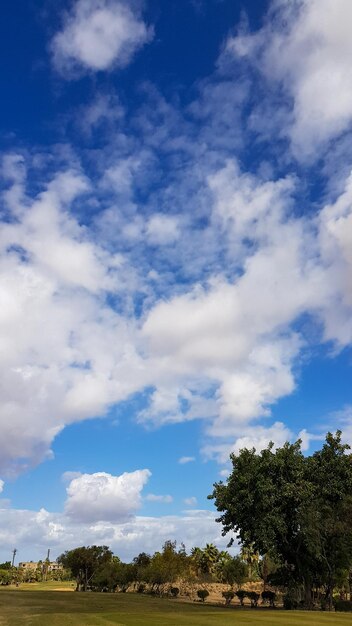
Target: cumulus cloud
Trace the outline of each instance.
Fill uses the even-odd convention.
[[[227,51],[241,58],[247,57],[261,70],[269,81],[275,81],[283,86],[287,93],[293,100],[292,122],[286,121],[296,155],[305,157],[314,154],[326,142],[350,127],[352,119],[352,72],[351,68],[352,44],[348,25],[352,18],[352,6],[349,0],[295,0],[291,2],[284,0],[274,0],[265,25],[259,32],[252,34],[242,32],[228,40]]]
[[[73,72],[108,70],[114,67],[124,67],[129,63],[136,52],[152,38],[152,29],[147,27],[138,13],[134,13],[128,4],[120,0],[77,0],[70,14],[66,15],[62,30],[56,34],[52,42],[53,61],[55,66],[63,75],[67,76],[67,72],[71,77]]]
[[[72,480],[67,488],[67,498],[65,506],[65,514],[74,521],[83,522],[97,522],[101,521],[122,523],[129,519],[142,505],[141,493],[151,474],[148,469],[134,471],[130,473],[126,472],[119,476],[114,476],[104,472],[100,472],[92,474],[83,474]]]
[[[17,470],[50,455],[50,443],[66,424],[103,414],[111,403],[143,387],[144,368],[141,361],[140,380],[128,373],[127,360],[133,368],[139,359],[136,350],[135,323],[105,304],[105,294],[113,289],[115,294],[127,290],[128,270],[114,254],[108,254],[92,241],[86,228],[80,225],[67,211],[72,202],[89,188],[87,181],[79,172],[67,171],[56,176],[39,195],[31,199],[21,195],[12,195],[10,205],[6,194],[4,198],[13,219],[2,224],[0,239],[0,255],[1,259],[0,284],[1,301],[0,324],[2,341],[0,359],[1,376],[0,391],[2,400],[0,412],[1,434],[1,468],[8,469]],[[17,178],[12,185],[18,186]]]

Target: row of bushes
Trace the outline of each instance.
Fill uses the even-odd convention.
[[[258,607],[258,602],[260,598],[260,594],[256,592],[252,591],[238,590],[236,593],[232,590],[228,590],[221,593],[225,601],[225,605],[229,605],[236,595],[240,601],[241,606],[243,606],[245,598],[249,599],[253,608]],[[276,594],[271,591],[263,591],[261,595],[263,603],[269,603],[270,607],[275,607],[275,602]],[[201,589],[196,592],[198,596],[203,603],[209,595],[208,589]]]
[[[249,599],[253,608],[257,606],[260,598],[260,594],[253,591],[246,591],[241,589],[236,592],[229,590],[222,592],[222,595],[225,601],[225,605],[229,605],[235,596],[240,600],[240,603],[243,607],[245,598]],[[263,605],[267,603],[272,607],[276,606],[275,605],[276,594],[272,591],[263,591],[261,595]],[[205,588],[197,590],[197,596],[203,603],[209,595],[209,591]],[[179,587],[171,586],[167,593],[174,598],[177,598],[180,592]],[[147,586],[141,582],[136,589],[137,593],[143,593],[147,592]],[[149,591],[152,595],[157,594],[155,590],[151,589]]]
[[[272,591],[268,590],[262,592],[261,595],[253,591],[248,591],[240,589],[236,593],[232,590],[227,590],[222,592],[222,595],[225,601],[225,605],[228,606],[236,595],[243,607],[245,598],[250,600],[252,608],[257,608],[260,597],[262,598],[262,604],[269,604],[270,607],[275,608],[276,593]],[[334,600],[335,610],[341,612],[352,612],[352,601],[344,600]],[[290,596],[286,595],[283,599],[284,608],[289,610],[301,608],[298,602],[294,602]],[[210,592],[204,588],[197,590],[197,595],[200,601],[205,602]],[[169,593],[173,598],[177,598],[180,592],[179,588],[174,586],[169,589]],[[146,592],[146,587],[144,584],[140,584],[137,588],[137,592],[142,593]],[[327,608],[322,606],[321,608],[324,610]]]
[[[257,607],[260,598],[260,594],[254,591],[239,590],[236,592],[230,590],[222,592],[222,596],[224,597],[226,605],[229,605],[231,601],[236,595],[240,601],[241,606],[243,606],[245,598],[249,599],[253,608]],[[272,591],[263,591],[261,595],[263,603],[268,603],[272,607],[276,606],[275,605],[276,594]]]
[[[335,610],[341,612],[352,612],[352,601],[350,600],[335,600],[334,602]]]
[[[237,592],[230,590],[228,590],[221,593],[225,600],[225,605],[229,605],[235,596],[237,596],[242,606],[244,605],[244,599],[247,598],[251,601],[251,605],[253,608],[257,607],[260,598],[260,594],[253,591],[238,590]],[[352,612],[352,600],[343,600],[339,599],[334,601],[335,612]],[[275,606],[275,602],[276,596],[275,592],[267,590],[269,591],[263,591],[261,595],[262,599],[262,603],[268,603],[273,609]],[[199,589],[197,592],[199,598],[203,603],[209,595],[208,589]],[[292,603],[288,603],[288,599],[287,595],[284,599],[284,608],[288,609],[299,608],[299,606],[292,607]],[[172,596],[177,597],[180,589],[173,587],[170,591]]]

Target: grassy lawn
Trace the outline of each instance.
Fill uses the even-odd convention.
[[[172,625],[177,626],[239,626],[243,625],[254,626],[264,624],[272,626],[315,626],[352,624],[351,614],[330,614],[302,612],[288,612],[265,609],[261,610],[217,608],[196,603],[188,604],[178,600],[160,599],[132,594],[105,594],[97,593],[77,594],[48,590],[44,591],[36,590],[31,586],[31,590],[0,590],[0,626],[154,626]]]

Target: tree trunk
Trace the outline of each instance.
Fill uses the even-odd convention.
[[[304,583],[304,603],[306,607],[306,608],[311,609],[312,607],[312,585],[310,580],[305,580]]]
[[[325,598],[327,603],[328,609],[330,611],[332,610],[333,604],[333,589],[331,585],[329,585],[326,590]]]
[[[266,591],[267,589],[268,570],[268,566],[266,556],[264,556],[263,567],[263,591]]]

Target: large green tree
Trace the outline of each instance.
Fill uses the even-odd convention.
[[[161,552],[156,552],[152,557],[148,565],[143,570],[144,580],[152,585],[153,589],[160,591],[164,584],[174,582],[178,579],[188,574],[190,565],[190,560],[186,553],[183,543],[178,550],[176,541],[165,541]]]
[[[94,576],[97,575],[98,571],[111,562],[113,558],[113,554],[107,546],[94,546],[80,547],[67,551],[58,557],[58,563],[62,564],[64,568],[70,569],[76,580],[76,591],[86,591]]]
[[[315,487],[314,499],[307,511],[306,525],[310,535],[310,540],[316,547],[318,570],[317,578],[325,589],[325,597],[331,607],[333,590],[338,581],[347,580],[352,566],[352,455],[348,453],[350,447],[341,442],[341,433],[337,432],[335,436],[329,433],[322,448],[307,459],[308,472]]]
[[[348,453],[349,447],[341,443],[341,433],[337,432],[335,436],[328,432],[323,449],[308,457],[303,456],[300,440],[292,445],[288,443],[275,451],[272,444],[258,454],[255,449],[244,449],[237,455],[231,454],[233,469],[227,483],[216,483],[210,498],[214,498],[216,506],[221,515],[217,520],[223,524],[223,534],[233,532],[244,548],[254,549],[263,555],[269,553],[275,561],[281,565],[280,574],[287,587],[295,588],[307,606],[311,603],[313,584],[325,585],[327,599],[331,602],[332,590],[343,570],[348,570],[352,560],[352,455]]]

